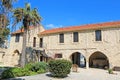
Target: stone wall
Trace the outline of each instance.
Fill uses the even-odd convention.
[[[4,65],[9,66],[14,66],[19,65],[20,57],[20,56],[22,53],[22,45],[24,44],[23,41],[23,33],[20,33],[20,38],[19,42],[15,42],[16,35],[11,35],[10,44],[10,46],[7,50],[5,54],[5,58],[3,62],[4,62]],[[39,37],[37,35],[39,32],[44,31],[44,28],[41,26],[37,27],[36,27],[30,30],[27,34],[27,41],[26,39],[27,43],[26,46],[29,47],[33,47],[33,38],[36,37],[36,47],[39,47]],[[0,56],[1,58],[1,54]]]
[[[42,36],[40,36],[36,35],[40,32],[44,31],[44,29],[41,25],[40,27],[35,28],[29,31],[30,32],[29,35],[31,36],[27,36],[27,47],[33,47],[33,38],[36,37],[36,48],[40,47],[39,46],[39,42],[40,38],[43,38],[43,48],[47,54],[53,58],[55,58],[55,54],[62,54],[62,57],[65,59],[71,60],[71,55],[76,52],[78,52],[82,54],[86,59],[86,65],[89,65],[89,59],[92,54],[96,52],[100,52],[105,55],[108,59],[109,61],[109,65],[112,67],[116,66],[120,66],[120,28],[108,28],[100,29],[102,32],[102,41],[95,41],[95,30],[90,30],[78,31],[64,32],[64,43],[59,43],[59,33],[54,34],[50,34]],[[2,57],[1,59],[2,55],[0,55],[0,60],[4,62],[5,65],[12,65],[10,66],[16,65],[18,64],[20,56],[22,49],[22,47],[23,35],[21,34],[19,42],[15,42],[15,35],[12,35],[10,43],[10,47],[6,52],[3,60]],[[79,42],[73,42],[73,32],[79,32]],[[18,52],[16,53],[13,51],[18,50]]]
[[[70,32],[65,32],[64,35],[64,43],[59,43],[59,33],[46,35],[44,36],[40,36],[43,37],[44,42],[43,42],[45,46],[44,47],[46,50],[46,52],[54,56],[56,53],[60,53],[63,54],[63,58],[70,60],[70,56],[73,54],[71,53],[78,52],[84,55],[86,59],[87,62],[89,62],[89,59],[92,54],[99,51],[100,52],[106,55],[109,60],[109,64],[113,66],[120,66],[120,57],[119,59],[120,55],[120,28],[104,28],[106,29],[101,29],[102,33],[102,41],[95,41],[95,30],[76,31]],[[73,32],[79,32],[79,42],[73,42]]]

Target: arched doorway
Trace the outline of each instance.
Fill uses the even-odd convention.
[[[77,52],[76,52],[72,54],[71,57],[72,64],[76,64],[80,67],[86,67],[86,62],[85,58],[81,53]]]
[[[92,54],[89,59],[89,67],[97,68],[101,68],[104,69],[109,68],[109,61],[106,55],[100,52],[96,52]]]

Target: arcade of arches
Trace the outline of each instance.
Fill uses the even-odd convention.
[[[100,68],[104,69],[109,68],[109,61],[107,57],[107,56],[100,52],[96,52],[92,54],[89,58],[89,67],[94,68]],[[76,64],[80,67],[86,67],[87,65],[86,64],[86,60],[85,56],[84,56],[80,53],[78,52],[73,53],[70,57],[70,58],[73,64]]]

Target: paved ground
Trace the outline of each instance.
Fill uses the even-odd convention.
[[[19,77],[21,78],[12,79],[8,79],[11,80],[120,80],[120,72],[114,72],[114,74],[108,74],[108,71],[107,70],[97,69],[91,69],[93,68],[89,69],[85,69],[79,68],[78,72],[71,72],[68,76],[68,77],[61,79],[54,78],[47,76],[49,73],[41,74],[33,76]]]

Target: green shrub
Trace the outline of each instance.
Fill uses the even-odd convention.
[[[21,73],[23,73],[18,75],[22,76],[30,76],[30,70],[26,68],[21,68]]]
[[[23,72],[21,71],[24,69],[20,68],[15,68],[11,69],[11,70],[14,75],[15,76],[19,76],[17,77],[22,76],[23,76]]]
[[[39,69],[37,72],[38,74],[43,73],[45,73],[47,71],[43,69]]]
[[[39,74],[37,72],[29,71],[28,77],[29,76]]]
[[[16,77],[27,76],[33,75],[41,73],[45,73],[47,71],[48,67],[47,68],[47,63],[43,62],[39,62],[37,63],[32,63],[26,64],[24,68],[16,68],[18,67],[13,68],[9,68],[4,71],[3,72],[1,76],[2,78],[3,79]]]
[[[2,76],[1,74],[2,79],[11,78],[15,77],[26,76],[30,74],[29,71],[24,68],[10,68],[8,69],[4,71],[3,70]]]
[[[33,64],[31,70],[35,72],[41,73],[46,72],[48,69],[48,65],[44,62],[37,62],[39,63],[35,63],[34,66]],[[40,71],[41,71],[42,72],[40,72]]]
[[[108,73],[110,74],[113,74],[113,69],[108,69]]]
[[[31,70],[33,66],[35,63],[30,63],[26,64],[24,68],[29,69],[27,70]]]
[[[51,60],[49,63],[49,71],[51,72],[52,76],[57,77],[66,77],[67,75],[68,74],[69,74],[71,69],[72,63],[70,61],[66,60]]]
[[[2,79],[13,78],[15,77],[13,73],[11,68],[8,69],[3,72],[2,71],[1,77]]]

